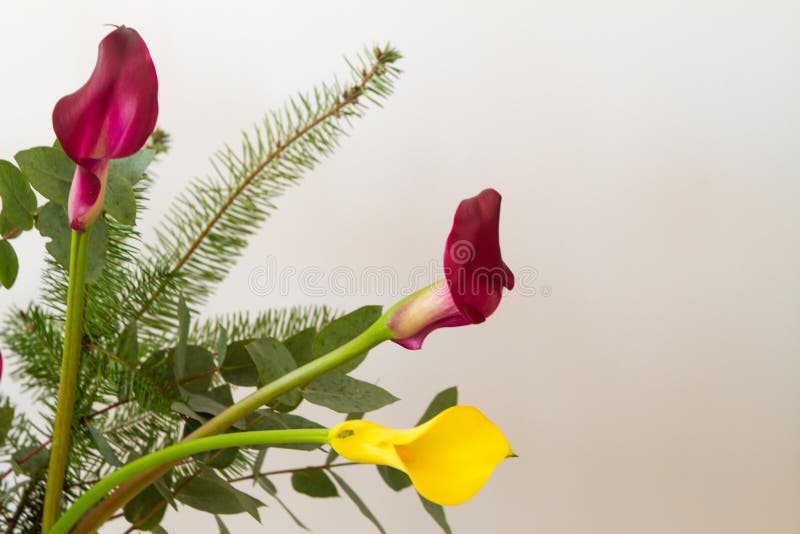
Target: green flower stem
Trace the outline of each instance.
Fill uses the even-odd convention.
[[[76,396],[83,332],[83,320],[85,297],[85,281],[89,231],[81,233],[72,231],[66,316],[65,333],[58,398],[50,453],[47,484],[42,519],[42,533],[47,534],[60,512],[62,491],[69,452],[73,410]]]
[[[50,534],[67,534],[77,521],[96,503],[116,487],[137,474],[162,465],[170,465],[174,462],[195,454],[222,448],[291,443],[329,443],[328,429],[298,429],[240,432],[218,435],[176,444],[144,456],[126,465],[110,474],[94,485],[73,504],[51,528]]]
[[[386,326],[386,313],[381,318],[358,336],[327,354],[316,359],[274,380],[220,413],[184,438],[183,442],[222,433],[234,424],[273,399],[297,387],[303,386],[317,377],[360,355],[393,336]],[[169,471],[173,467],[173,463],[165,463],[130,478],[88,513],[77,527],[76,532],[85,533],[95,532],[120,508],[136,495]]]

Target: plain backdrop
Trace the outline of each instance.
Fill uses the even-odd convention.
[[[455,533],[635,534],[795,534],[800,532],[800,215],[800,73],[800,9],[795,1],[561,2],[118,2],[108,0],[85,2],[3,2],[0,12],[0,158],[54,140],[49,117],[55,100],[81,86],[94,66],[97,44],[113,23],[136,27],[149,46],[160,76],[160,125],[173,135],[172,151],[157,167],[151,206],[140,218],[145,237],[191,178],[210,172],[209,156],[297,92],[346,72],[343,56],[388,39],[403,52],[403,75],[385,109],[370,111],[336,152],[278,201],[278,208],[208,304],[205,314],[324,302],[345,311],[366,304],[392,304],[399,296],[359,282],[346,291],[308,291],[295,277],[286,291],[253,290],[252,274],[271,264],[284,272],[319,269],[322,288],[342,273],[387,267],[403,284],[418,269],[438,264],[456,203],[490,185],[504,194],[500,239],[507,264],[526,275],[520,290],[508,293],[496,314],[481,326],[436,331],[416,353],[390,344],[376,349],[356,374],[396,393],[403,401],[372,414],[372,420],[400,427],[413,424],[436,392],[457,383],[462,403],[477,405],[503,429],[520,458],[503,463],[475,500],[447,512]],[[411,490],[396,496],[368,465],[341,470],[391,533],[437,533]],[[347,499],[315,500],[293,492],[286,477],[274,477],[282,497],[315,533],[374,532]],[[23,267],[14,290],[0,292],[3,309],[36,298],[44,243],[31,232],[15,242]],[[224,518],[232,532],[299,532],[279,506],[266,497],[262,527],[246,516]],[[215,532],[214,518],[186,508],[168,514],[163,526],[172,533]],[[269,468],[301,466],[317,460],[287,452],[268,456]],[[303,412],[328,424],[339,419],[323,409]],[[5,374],[2,388],[18,395],[13,379]],[[118,522],[101,532],[122,532]]]

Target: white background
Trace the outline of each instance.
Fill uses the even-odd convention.
[[[513,269],[537,269],[536,296],[510,292],[495,315],[484,325],[435,332],[418,353],[391,345],[378,348],[357,374],[394,392],[404,400],[372,415],[374,420],[397,426],[413,424],[436,391],[458,383],[462,402],[477,405],[503,428],[520,458],[503,464],[476,499],[448,512],[456,533],[624,534],[629,533],[795,533],[800,532],[800,248],[798,244],[800,185],[800,10],[795,2],[437,2],[105,2],[3,2],[0,24],[0,157],[9,158],[19,149],[52,142],[50,112],[57,98],[80,87],[93,68],[97,44],[112,23],[134,26],[147,40],[160,77],[160,124],[174,136],[173,152],[158,167],[152,209],[141,217],[145,235],[190,178],[210,171],[208,156],[294,93],[346,71],[341,57],[374,42],[392,40],[406,56],[400,65],[406,71],[386,108],[369,113],[339,150],[278,202],[280,208],[209,303],[206,313],[324,301],[343,310],[370,303],[391,304],[396,297],[367,290],[348,295],[309,296],[295,284],[287,294],[256,295],[248,287],[249,274],[272,259],[281,267],[333,269],[393,266],[403,281],[414,267],[439,261],[456,202],[492,185],[504,195],[501,236],[505,259]],[[390,532],[437,532],[411,492],[393,495],[368,465],[342,470]],[[346,500],[315,500],[292,493],[286,478],[275,477],[286,500],[317,533],[374,532]],[[14,291],[0,293],[3,308],[35,298],[44,244],[32,233],[16,241],[23,268]],[[243,515],[225,520],[235,532],[294,532],[296,528],[276,504],[263,511],[263,528]],[[186,510],[169,513],[164,525],[172,533],[216,531],[212,517]],[[305,455],[273,455],[274,468],[305,465]],[[306,412],[329,423],[337,420],[320,409]],[[3,389],[15,391],[12,377],[3,376]],[[120,523],[102,532],[121,532]]]

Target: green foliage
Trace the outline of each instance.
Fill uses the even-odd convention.
[[[18,274],[19,266],[18,258],[12,245],[7,240],[2,240],[0,243],[0,284],[9,289],[14,283]]]
[[[423,507],[446,534],[451,534],[452,531],[447,521],[444,509],[443,507],[426,499],[422,496],[418,495],[423,506]]]
[[[337,488],[322,469],[313,469],[311,470],[298,471],[292,474],[291,479],[292,487],[298,492],[313,497],[321,498],[330,497],[338,497],[339,495]]]
[[[331,476],[356,506],[363,515],[383,534],[386,532],[379,521],[371,511],[363,500],[346,482],[343,478],[333,471],[330,471]]]
[[[380,307],[370,305],[343,316],[327,306],[291,307],[196,318],[199,311],[240,257],[251,237],[275,209],[275,200],[334,150],[370,103],[378,105],[391,94],[400,55],[388,45],[378,54],[368,49],[352,68],[347,81],[323,85],[297,96],[244,137],[238,150],[226,147],[213,159],[213,176],[194,180],[157,227],[157,239],[144,244],[134,224],[142,211],[152,182],[149,166],[168,150],[169,136],[158,129],[146,148],[131,157],[110,163],[104,213],[91,228],[82,358],[65,494],[67,503],[118,465],[176,441],[232,404],[236,398],[351,340],[380,315]],[[19,166],[0,161],[0,235],[0,281],[9,288],[17,274],[16,257],[8,240],[34,226],[47,240],[48,256],[39,300],[22,308],[9,310],[0,333],[5,358],[22,388],[33,398],[43,421],[39,425],[16,413],[7,401],[0,408],[0,459],[11,467],[0,477],[0,528],[7,532],[37,532],[62,349],[70,234],[65,208],[75,166],[57,144],[19,151],[14,158]],[[216,514],[247,513],[258,519],[263,502],[231,484],[249,478],[281,504],[299,526],[307,528],[278,498],[276,489],[261,471],[266,447],[213,451],[190,458],[125,506],[124,517],[140,530],[163,531],[159,525],[167,505],[184,505]],[[285,394],[228,430],[322,427],[295,412],[304,398],[343,413],[371,411],[398,399],[380,387],[346,376],[358,362]],[[296,477],[306,494],[338,494],[337,486],[382,530],[362,500],[331,467]],[[293,444],[284,446],[320,455],[318,445]],[[47,200],[38,208],[31,187]],[[217,517],[218,529],[227,531]]]
[[[209,471],[203,471],[199,475],[187,478],[178,482],[182,489],[176,496],[179,501],[193,508],[215,514],[225,515],[246,512],[255,518],[259,519],[258,508],[265,505],[260,501],[235,488],[228,482]]]
[[[311,344],[311,355],[312,359],[319,357],[341,346],[364,331],[381,316],[382,310],[381,306],[364,306],[332,322],[320,331]],[[354,358],[336,370],[341,373],[348,373],[355,369],[366,358],[366,353]],[[302,352],[302,362],[306,363],[306,354]]]
[[[0,201],[2,201],[2,217],[11,224],[23,230],[29,230],[33,224],[33,215],[36,209],[36,198],[23,174],[12,163],[0,159]]]
[[[53,260],[66,272],[69,264],[70,246],[72,233],[66,211],[60,206],[50,201],[40,209],[37,219],[37,228],[42,236],[51,239],[46,245],[47,250],[51,255]],[[92,283],[99,277],[102,271],[108,249],[108,229],[104,218],[99,217],[89,230],[89,238],[86,279],[87,283]]]
[[[431,419],[446,409],[457,405],[458,401],[458,394],[457,387],[453,386],[442,391],[435,396],[420,419],[417,424],[419,425],[424,423]]]
[[[162,507],[154,508],[157,503],[161,502],[162,498],[155,486],[151,485],[126,504],[123,510],[125,519],[133,524],[138,524],[138,529],[147,531],[150,530],[159,524],[166,512],[166,507]]]
[[[297,367],[292,355],[284,345],[274,338],[266,338],[253,341],[247,345],[246,349],[255,365],[258,379],[258,386],[261,387],[279,378]],[[292,390],[274,399],[269,406],[281,412],[289,412],[297,408],[302,400],[300,392],[296,390]]]
[[[378,464],[377,469],[381,477],[388,486],[395,491],[400,491],[412,485],[410,477],[405,473],[393,467]]]
[[[66,206],[70,187],[74,173],[75,165],[60,148],[41,146],[18,152],[14,157],[23,173],[35,190],[47,199],[61,206]]]
[[[275,499],[284,510],[293,520],[298,527],[308,531],[308,527],[294,514],[278,496],[276,487],[267,477],[258,475],[253,477],[258,485]]]
[[[362,412],[367,412],[376,410],[394,402],[399,399],[384,389],[376,385],[344,375],[336,373],[329,373],[319,377],[307,385],[302,391],[304,398],[310,402],[341,413]]]

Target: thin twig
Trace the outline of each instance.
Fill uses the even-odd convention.
[[[2,240],[8,240],[12,238],[21,232],[21,228],[13,228],[5,234],[2,235]]]

